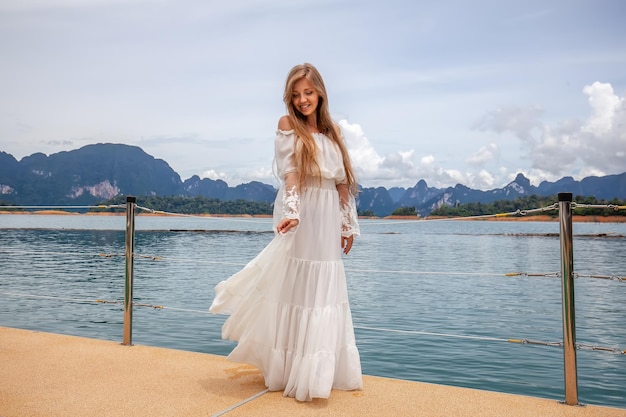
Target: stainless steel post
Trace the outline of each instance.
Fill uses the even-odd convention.
[[[125,278],[124,301],[124,316],[123,345],[132,346],[132,314],[133,292],[133,267],[135,223],[135,217],[136,197],[128,196],[126,200],[126,248],[125,255],[126,259]]]
[[[565,398],[565,403],[569,405],[578,405],[577,371],[575,321],[574,285],[573,266],[573,242],[572,219],[572,193],[558,193],[559,207],[560,237],[561,261],[562,291],[562,312],[563,326],[564,360]]]

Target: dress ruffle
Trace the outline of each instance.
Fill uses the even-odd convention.
[[[353,390],[362,388],[360,357],[354,340],[352,320],[345,284],[343,265],[341,261],[325,262],[300,260],[289,256],[295,235],[293,232],[285,235],[277,235],[264,250],[243,269],[215,287],[216,295],[210,311],[217,314],[230,314],[222,329],[222,338],[239,342],[227,358],[232,361],[250,363],[263,371],[266,385],[272,391],[284,390],[284,395],[294,397],[301,401],[309,401],[313,398],[328,398],[332,389]]]

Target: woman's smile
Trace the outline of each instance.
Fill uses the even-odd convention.
[[[306,76],[295,83],[292,92],[292,104],[299,112],[308,117],[316,112],[319,100],[319,95],[313,84]]]

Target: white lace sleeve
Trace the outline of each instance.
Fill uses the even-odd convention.
[[[275,157],[277,173],[282,182],[282,214],[284,218],[295,219],[300,220],[300,202],[299,181],[295,159],[295,136],[293,130],[288,131],[278,130],[275,142]]]
[[[285,181],[282,199],[282,210],[284,218],[300,220],[300,201],[299,190],[297,184],[297,175],[293,174],[289,174],[285,177]]]
[[[358,218],[355,199],[352,193],[351,193],[347,184],[337,184],[337,189],[339,193],[340,209],[342,216],[342,228],[341,233],[343,237],[358,236],[360,235],[360,230],[358,222]]]

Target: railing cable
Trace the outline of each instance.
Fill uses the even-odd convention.
[[[362,330],[389,333],[412,335],[419,335],[483,341],[488,341],[514,343],[522,345],[539,345],[555,347],[563,347],[563,341],[553,342],[548,342],[535,340],[524,338],[500,338],[487,336],[469,335],[411,330],[394,329],[378,327],[366,326],[355,324],[353,328]],[[0,294],[9,296],[26,298],[56,300],[68,302],[83,303],[110,304],[117,305],[125,303],[121,300],[88,299],[29,294],[5,292],[0,292]],[[133,306],[138,307],[150,308],[156,310],[170,310],[175,311],[210,315],[209,310],[203,310],[173,307],[155,304],[146,303],[132,302]],[[606,347],[577,343],[576,347],[580,350],[599,351],[623,355],[626,355],[626,349],[611,347]]]
[[[125,203],[120,205],[87,205],[81,206],[75,205],[56,206],[52,205],[36,206],[26,206],[28,205],[20,206],[10,206],[0,205],[0,209],[8,209],[12,210],[16,209],[35,210],[40,209],[53,210],[76,209],[105,209],[124,208],[126,207]]]
[[[217,217],[211,214],[206,215],[190,214],[178,213],[152,209],[140,206],[136,206],[137,209],[143,211],[153,214],[170,216],[174,216],[190,218],[198,218],[210,220],[227,221],[237,221],[251,223],[257,223],[266,224],[270,223],[270,220],[263,221],[248,219],[241,219],[234,217]]]

